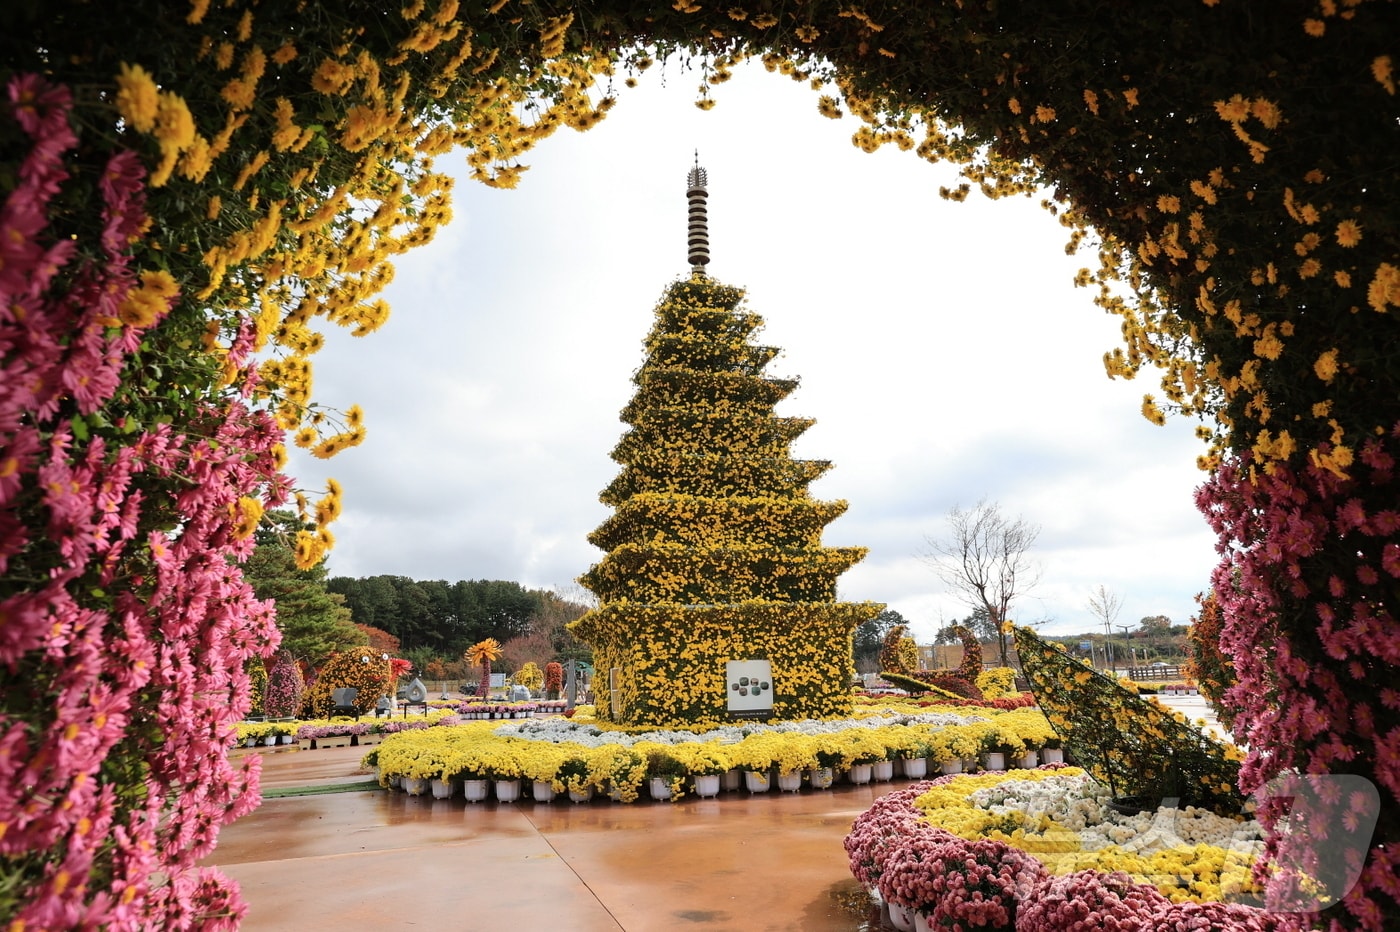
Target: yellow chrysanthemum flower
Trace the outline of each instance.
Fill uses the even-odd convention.
[[[122,62],[117,80],[116,106],[123,119],[138,131],[149,132],[155,127],[159,106],[159,90],[151,76],[139,65],[128,65]]]

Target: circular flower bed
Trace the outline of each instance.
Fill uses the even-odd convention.
[[[916,784],[885,796],[856,820],[845,841],[853,876],[890,902],[925,914],[934,928],[961,920],[974,927],[1032,932],[1071,929],[1093,917],[1113,917],[1119,930],[1156,930],[1165,928],[1274,929],[1278,918],[1245,903],[1259,892],[1250,875],[1263,846],[1257,824],[1192,807],[1155,809],[1129,815],[1115,810],[1108,792],[1078,768],[1045,767],[1038,770],[948,776]]]

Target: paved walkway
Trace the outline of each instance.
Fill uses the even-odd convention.
[[[429,930],[556,929],[565,932],[683,930],[763,932],[863,932],[880,928],[880,917],[849,873],[842,841],[854,818],[885,793],[908,784],[896,782],[779,794],[725,793],[715,799],[632,803],[469,803],[380,791],[266,799],[256,811],[222,831],[217,851],[207,860],[239,883],[250,906],[243,930]],[[291,747],[240,752],[262,754],[265,788],[320,785],[369,779],[358,768],[362,748],[304,751]]]
[[[243,930],[412,930],[556,929],[565,932],[643,932],[694,929],[703,932],[874,932],[881,918],[849,873],[842,842],[853,820],[880,796],[907,783],[898,781],[793,794],[733,792],[708,801],[689,797],[679,803],[495,803],[472,804],[378,791],[267,799],[256,811],[223,831],[216,851],[208,861],[239,882],[250,908]],[[306,751],[287,747],[235,751],[262,755],[265,789],[361,782],[370,777],[359,769],[360,747]],[[1163,697],[1164,703],[1215,728],[1215,720],[1200,697]]]

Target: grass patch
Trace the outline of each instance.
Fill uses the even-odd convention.
[[[263,799],[294,797],[340,793],[383,790],[376,780],[367,780],[361,782],[333,784],[314,786],[275,788],[265,788],[260,792]]]

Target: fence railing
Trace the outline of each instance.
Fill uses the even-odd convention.
[[[1133,667],[1128,669],[1128,677],[1133,680],[1139,682],[1158,680],[1181,679],[1185,674],[1183,668],[1179,666],[1147,666],[1145,667]]]

